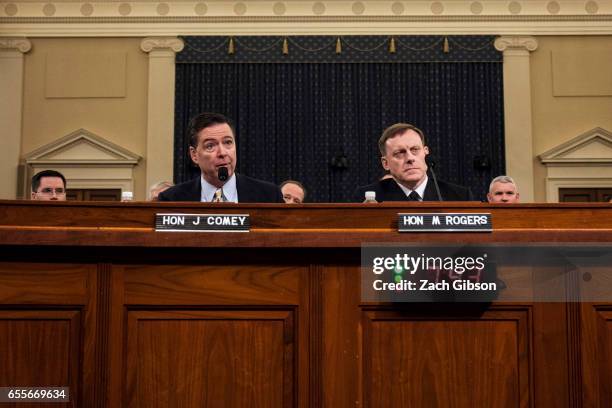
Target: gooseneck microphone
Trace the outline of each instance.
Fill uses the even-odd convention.
[[[218,179],[223,182],[225,182],[228,178],[228,168],[223,166],[218,168]]]
[[[436,164],[433,160],[428,157],[427,156],[426,162],[428,165],[428,169],[432,176],[432,178],[435,188],[437,196],[439,201],[444,201],[441,195],[439,187],[434,169]]]

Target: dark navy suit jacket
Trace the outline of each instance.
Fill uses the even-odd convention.
[[[281,191],[279,187],[271,183],[245,176],[236,173],[236,185],[239,203],[284,203]],[[201,201],[201,177],[179,184],[168,189],[159,194],[159,201]]]
[[[402,189],[398,185],[394,179],[390,178],[375,182],[369,185],[359,187],[355,192],[353,198],[353,202],[364,202],[366,191],[376,191],[376,201],[380,202],[389,201],[410,201]],[[442,201],[473,201],[474,199],[469,188],[446,182],[442,180],[438,180],[438,184]],[[440,201],[437,194],[434,183],[430,176],[427,183],[424,194],[423,201]]]

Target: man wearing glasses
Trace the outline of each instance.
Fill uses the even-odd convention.
[[[32,200],[51,200],[66,201],[66,181],[64,176],[59,172],[52,170],[45,170],[36,174],[32,177],[31,186],[32,191],[31,196]]]

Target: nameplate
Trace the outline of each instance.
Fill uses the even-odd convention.
[[[178,232],[249,232],[250,228],[250,216],[247,214],[156,214],[155,223],[155,231]]]
[[[467,231],[474,232],[491,232],[492,228],[491,213],[398,213],[398,232],[463,232]]]

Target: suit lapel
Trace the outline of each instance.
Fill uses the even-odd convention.
[[[190,187],[189,196],[190,197],[188,197],[190,201],[201,201],[201,174],[199,177],[195,178]]]
[[[236,177],[236,188],[238,196],[238,202],[248,203],[253,202],[253,198],[248,183],[245,183],[245,179],[239,174],[235,173]]]
[[[385,179],[382,183],[384,201],[408,201],[408,198],[404,192],[399,186],[395,180],[391,179]]]
[[[423,201],[439,201],[438,198],[437,194],[435,190],[435,187],[432,180],[428,178],[424,194]]]

